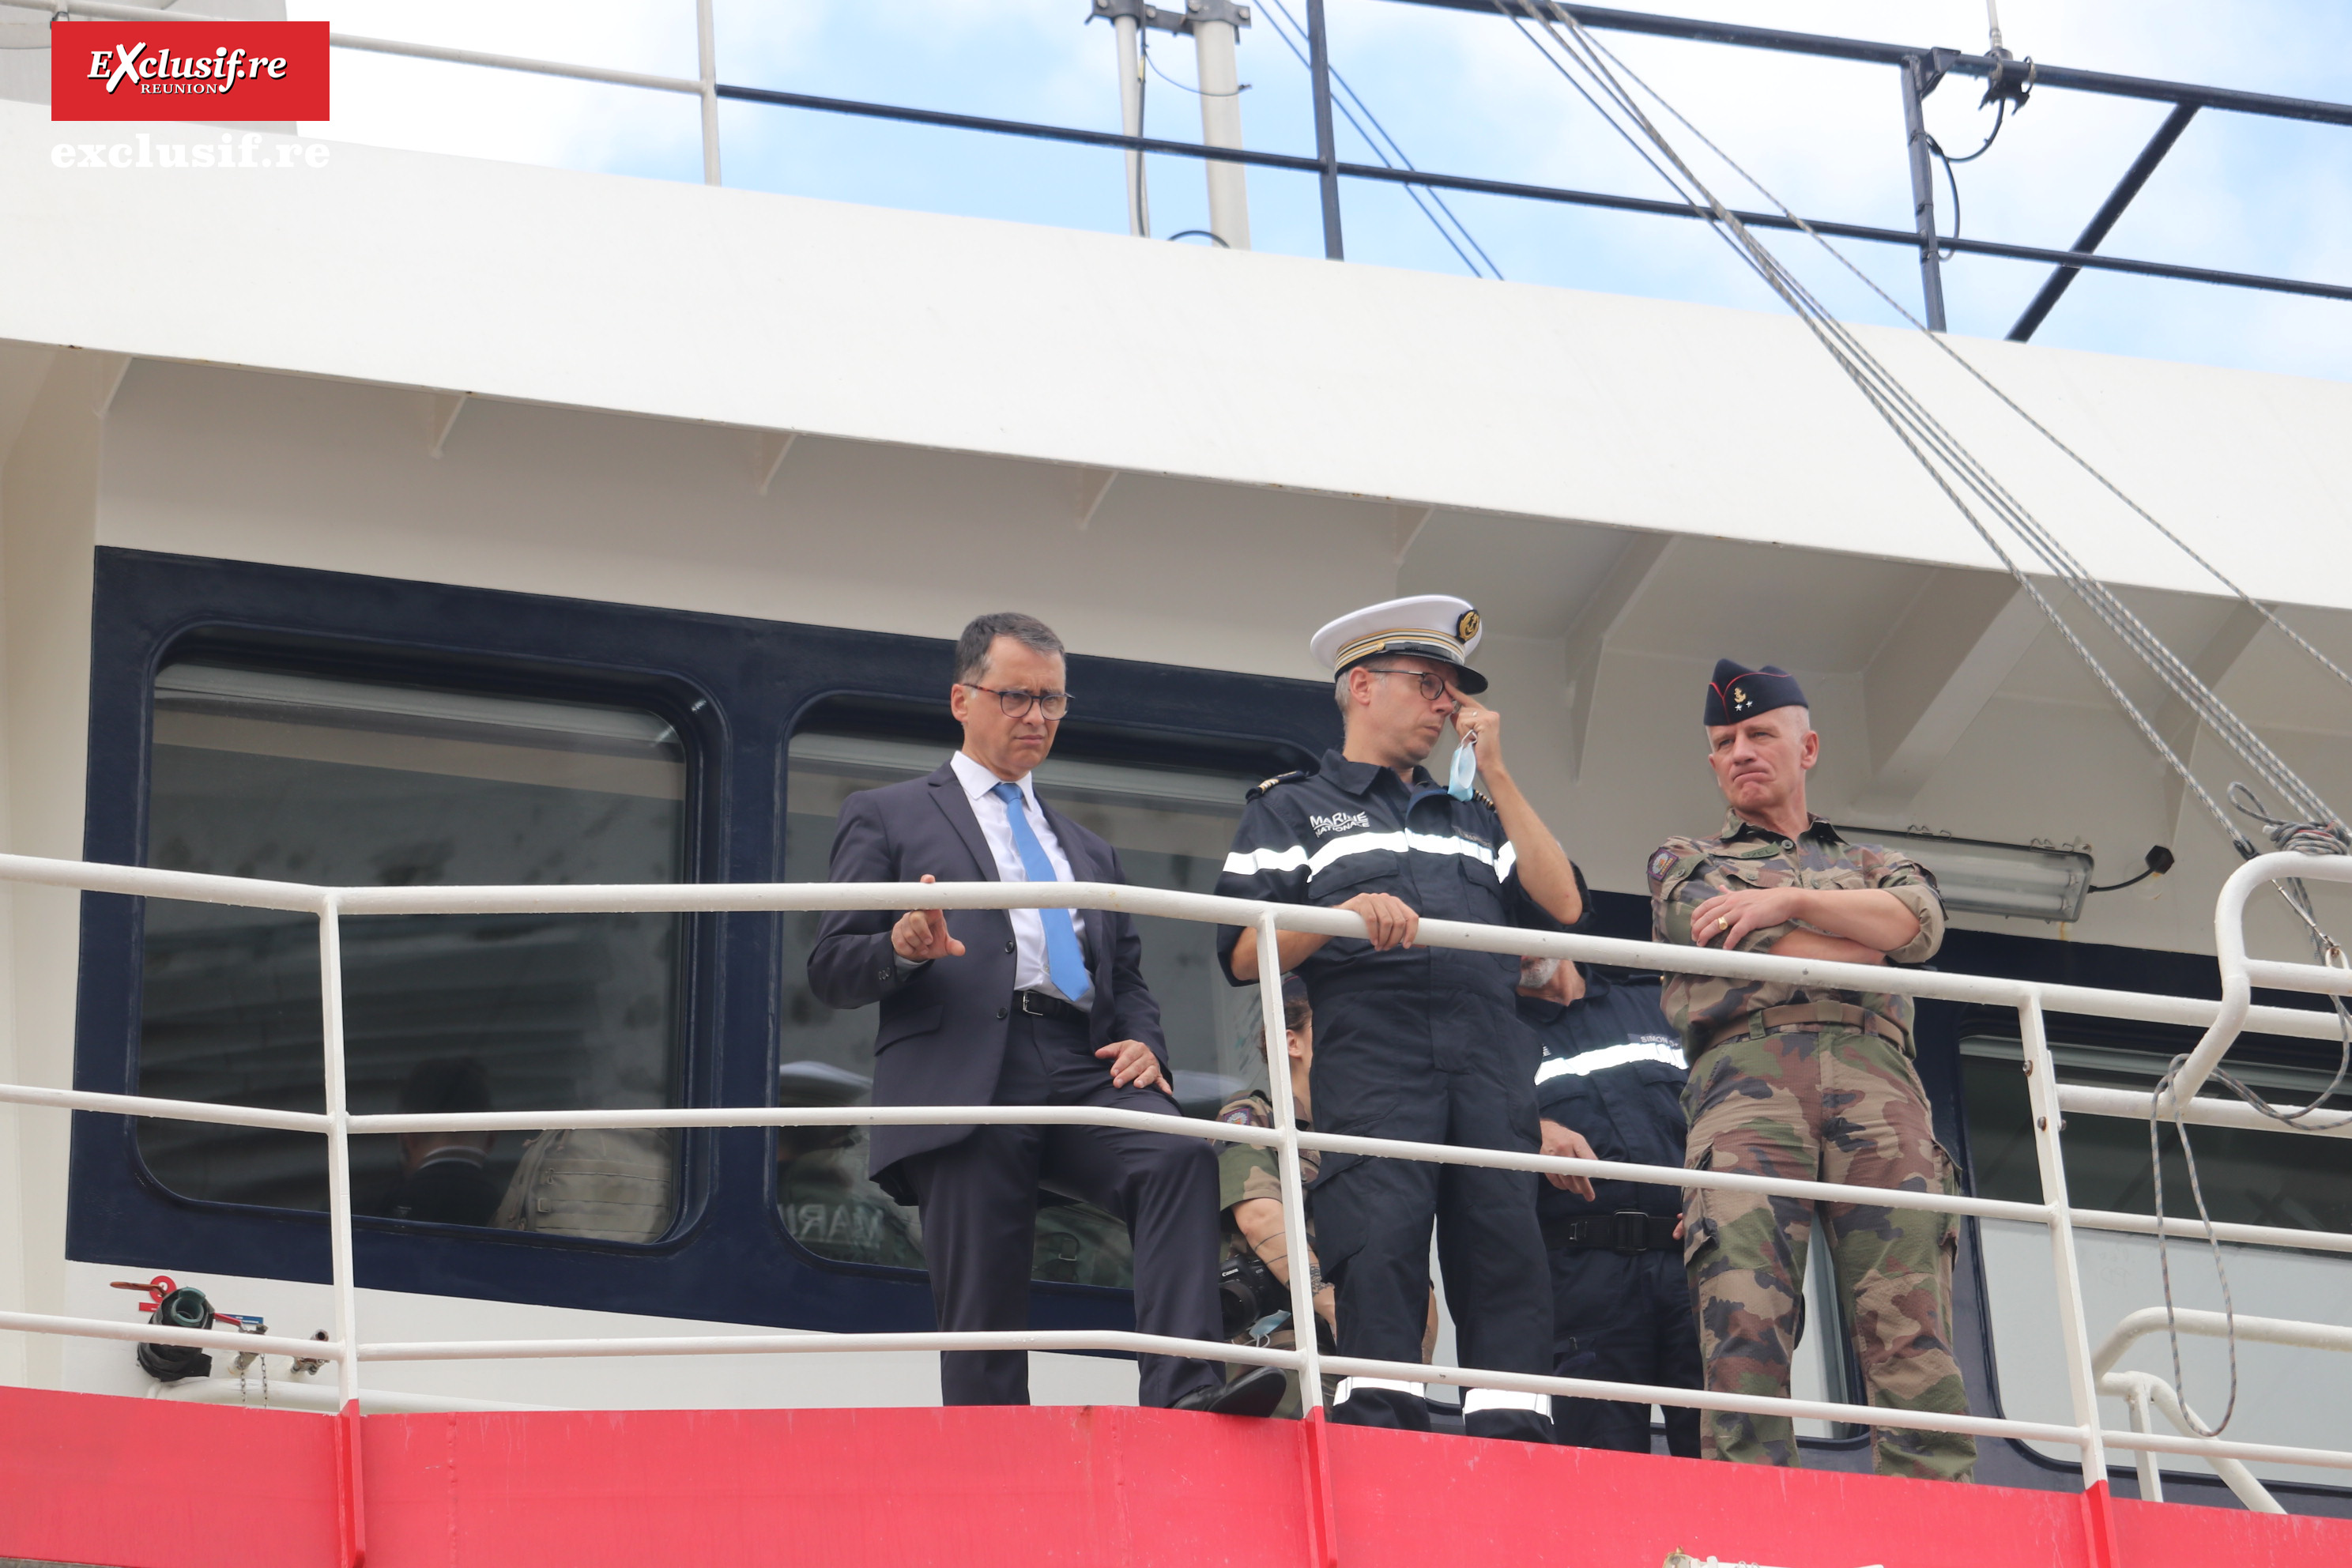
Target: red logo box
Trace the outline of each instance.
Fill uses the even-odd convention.
[[[330,26],[326,22],[177,22],[160,19],[154,23],[60,21],[52,25],[52,121],[325,121],[329,116]]]

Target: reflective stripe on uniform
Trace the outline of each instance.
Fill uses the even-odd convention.
[[[1423,1396],[1422,1385],[1411,1382],[1369,1377],[1349,1377],[1340,1380],[1332,1401],[1334,1405],[1344,1403],[1358,1390],[1398,1392],[1418,1398]]]
[[[1538,1085],[1565,1075],[1583,1076],[1637,1062],[1659,1062],[1687,1071],[1687,1064],[1682,1047],[1661,1041],[1634,1041],[1593,1050],[1565,1058],[1547,1058],[1538,1070],[1535,1080]]]
[[[1232,852],[1223,868],[1227,874],[1242,876],[1306,868],[1311,879],[1341,859],[1359,854],[1381,852],[1447,854],[1463,856],[1495,868],[1498,878],[1507,878],[1517,858],[1515,848],[1507,842],[1499,857],[1486,845],[1466,837],[1422,834],[1409,831],[1355,834],[1329,840],[1310,854],[1303,846]]]
[[[1500,1409],[1525,1411],[1549,1417],[1551,1395],[1505,1390],[1472,1388],[1467,1390],[1463,1404],[1465,1416],[1486,1410]]]

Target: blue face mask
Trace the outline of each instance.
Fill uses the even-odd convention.
[[[1458,745],[1453,755],[1448,790],[1454,799],[1464,801],[1472,799],[1474,783],[1477,766],[1474,743],[1465,741]]]

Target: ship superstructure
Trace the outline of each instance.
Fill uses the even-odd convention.
[[[0,1178],[6,1307],[131,1329],[184,1284],[257,1342],[712,1340],[922,1331],[930,1326],[918,1233],[864,1178],[860,1131],[872,1021],[815,1002],[802,974],[815,917],[689,895],[658,907],[561,910],[564,887],[811,884],[848,792],[927,772],[944,756],[945,642],[971,613],[1018,606],[1071,643],[1079,700],[1041,785],[1121,848],[1189,1112],[1251,1080],[1260,1000],[1230,988],[1187,895],[1205,895],[1248,784],[1314,754],[1332,731],[1307,631],[1346,608],[1407,592],[1471,599],[1517,770],[1591,879],[1602,941],[1649,933],[1642,867],[1675,834],[1719,821],[1690,696],[1720,655],[1797,671],[1830,742],[1814,798],[1853,830],[1901,836],[1945,875],[1956,931],[1922,980],[1920,1071],[1982,1209],[1966,1222],[1960,1306],[1974,1410],[2044,1428],[1985,1443],[1981,1502],[1840,1476],[1806,1479],[1852,1531],[1738,1536],[1759,1478],[1560,1455],[1462,1479],[1445,1444],[1392,1452],[1312,1424],[1199,1438],[1152,1412],[1024,1413],[1016,1441],[1193,1488],[1220,1465],[1285,1477],[1284,1500],[1234,1503],[1280,1550],[1370,1563],[1431,1498],[1505,1513],[1568,1477],[1644,1500],[1706,1493],[1672,1546],[1946,1561],[1865,1542],[1943,1532],[2053,1561],[2340,1551],[2343,1525],[2082,1511],[2084,1398],[2107,1428],[2172,1434],[2153,1227],[2078,1229],[2054,1254],[2047,1224],[2047,1121],[2070,1092],[2063,1179],[2084,1210],[2150,1207],[2147,1119],[2166,1064],[2206,1037],[2272,1101],[2322,1090],[2336,1061],[2307,939],[1800,318],[307,141],[259,130],[54,125],[39,107],[0,101],[0,742],[6,849],[22,857],[353,890],[322,986],[318,913],[18,884],[7,910],[9,1083],[251,1107],[279,1126],[229,1125],[18,1104]],[[559,1474],[587,1498],[601,1432],[658,1497],[758,1495],[764,1509],[850,1485],[861,1443],[923,1455],[907,1474],[940,1483],[1013,1430],[936,1404],[923,1348],[373,1360],[213,1350],[208,1373],[161,1381],[123,1339],[16,1332],[0,1344],[63,1487],[136,1434],[253,1446],[287,1483],[292,1522],[244,1539],[244,1562],[350,1553],[373,1474],[387,1512],[373,1554],[386,1563],[430,1537],[417,1500],[502,1521],[450,1531],[469,1554],[529,1538],[502,1502]],[[2352,664],[2352,577],[2334,546],[2352,519],[2339,468],[2352,386],[1920,332],[1851,329],[2116,596],[2322,791],[2352,762],[2341,689],[2265,617]],[[2237,1311],[2292,1326],[2213,1325],[2223,1304],[2195,1227],[2171,1244],[2182,1383],[2210,1416],[2235,1360],[2239,1411],[2222,1470],[2126,1452],[2095,1461],[2118,1497],[2352,1513],[2337,1410],[2351,1248],[2343,1138],[2260,1130],[2232,1111],[2196,1127]],[[1041,1404],[1108,1407],[1134,1401],[1122,1231],[1108,1216],[1058,1212],[1040,1231]],[[488,1224],[419,1223],[393,1211],[400,1134],[318,1118],[391,1116],[423,1063],[484,1063],[496,1114],[550,1113],[499,1132]],[[2087,631],[2087,647],[2189,774],[2226,784],[2241,765],[2196,706]],[[1139,1556],[1171,1500],[1096,1475],[1073,1539]],[[0,1504],[0,1552],[134,1537]],[[1106,279],[1155,302],[1147,337],[1076,305]],[[1826,1411],[1855,1379],[1832,1332],[1795,1392]],[[983,1512],[988,1552],[1032,1551],[1021,1486]],[[1859,1428],[1810,1421],[1808,1464],[1866,1467]],[[2230,594],[2116,497],[2145,503],[2250,597]],[[712,1458],[814,1456],[788,1488]],[[201,171],[151,158],[165,140],[234,155]],[[54,156],[63,144],[141,145],[126,165]],[[2352,900],[2309,881],[2322,926],[2352,924]],[[434,914],[469,886],[544,888]],[[885,1528],[856,1548],[900,1561],[922,1552]]]

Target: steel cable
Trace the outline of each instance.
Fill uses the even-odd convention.
[[[2241,854],[2252,858],[2254,847],[1953,486],[1954,479],[1972,492],[2193,712],[2311,821],[2271,818],[2243,784],[2232,786],[2232,803],[2265,825],[2274,844],[2305,851],[2344,853],[2352,841],[2340,817],[2217,694],[2011,493],[1714,195],[1658,131],[1608,68],[1623,66],[1554,0],[1519,0],[1525,11],[1683,176],[1669,175],[1549,49],[1520,25],[1519,30],[1684,199],[1708,209],[1717,231],[1797,314],[2150,743],[2197,796]],[[2195,552],[1932,331],[1929,338],[2015,413],[2332,671],[2345,673]],[[2193,1414],[2186,1418],[2201,1436],[2216,1436],[2232,1418],[2240,1390],[2234,1308],[2224,1261],[2176,1097],[2173,1116],[2196,1203],[2223,1293],[2229,1352],[2231,1396],[2219,1424],[2210,1428]],[[2163,1228],[2163,1178],[2157,1110],[2187,1058],[2175,1058],[2151,1098],[2150,1142],[2161,1276],[2176,1387],[2182,1386],[2174,1295]],[[1720,159],[1923,332],[1924,326],[1633,72],[1624,73]],[[2339,996],[2331,998],[2344,1032],[2337,1071],[2325,1090],[2304,1108],[2283,1112],[2226,1072],[2213,1075],[2261,1113],[2291,1127],[2315,1113],[2336,1090],[2352,1067],[2352,1015]],[[2343,963],[2343,952],[2319,926],[2300,885],[2281,891],[2305,921],[2323,963]]]
[[[1813,228],[1595,37],[1587,37],[1596,49],[1794,226],[2001,404],[2265,622],[2339,680],[2352,686],[2352,672],[2340,666],[2132,497],[2104,471],[2018,402],[1951,343],[1947,334],[1935,332],[1833,243]]]
[[[1908,423],[1921,441],[1906,443],[1931,471],[1918,447],[1924,443],[2189,707],[2270,784],[2301,808],[2342,826],[2330,807],[2109,589],[2092,574],[1997,480],[1704,185],[1601,62],[1622,66],[1556,5],[1550,8],[1572,31],[1570,35],[1537,10],[1538,0],[1520,0],[1526,9],[1678,169],[1691,188],[1668,176],[1679,195],[1708,208],[1727,239],[1838,357],[1885,416]],[[2033,595],[2162,757],[2187,781],[2242,855],[2254,853],[2250,843],[2038,592]],[[1636,74],[1626,74],[1730,167],[1793,219],[1791,212]],[[1948,485],[1943,488],[1995,553],[2023,582],[2015,564]],[[1809,226],[1805,231],[1867,282],[1871,281]],[[1592,95],[1578,83],[1580,95],[1614,123]],[[1543,51],[1556,68],[1570,75],[1550,50]]]

